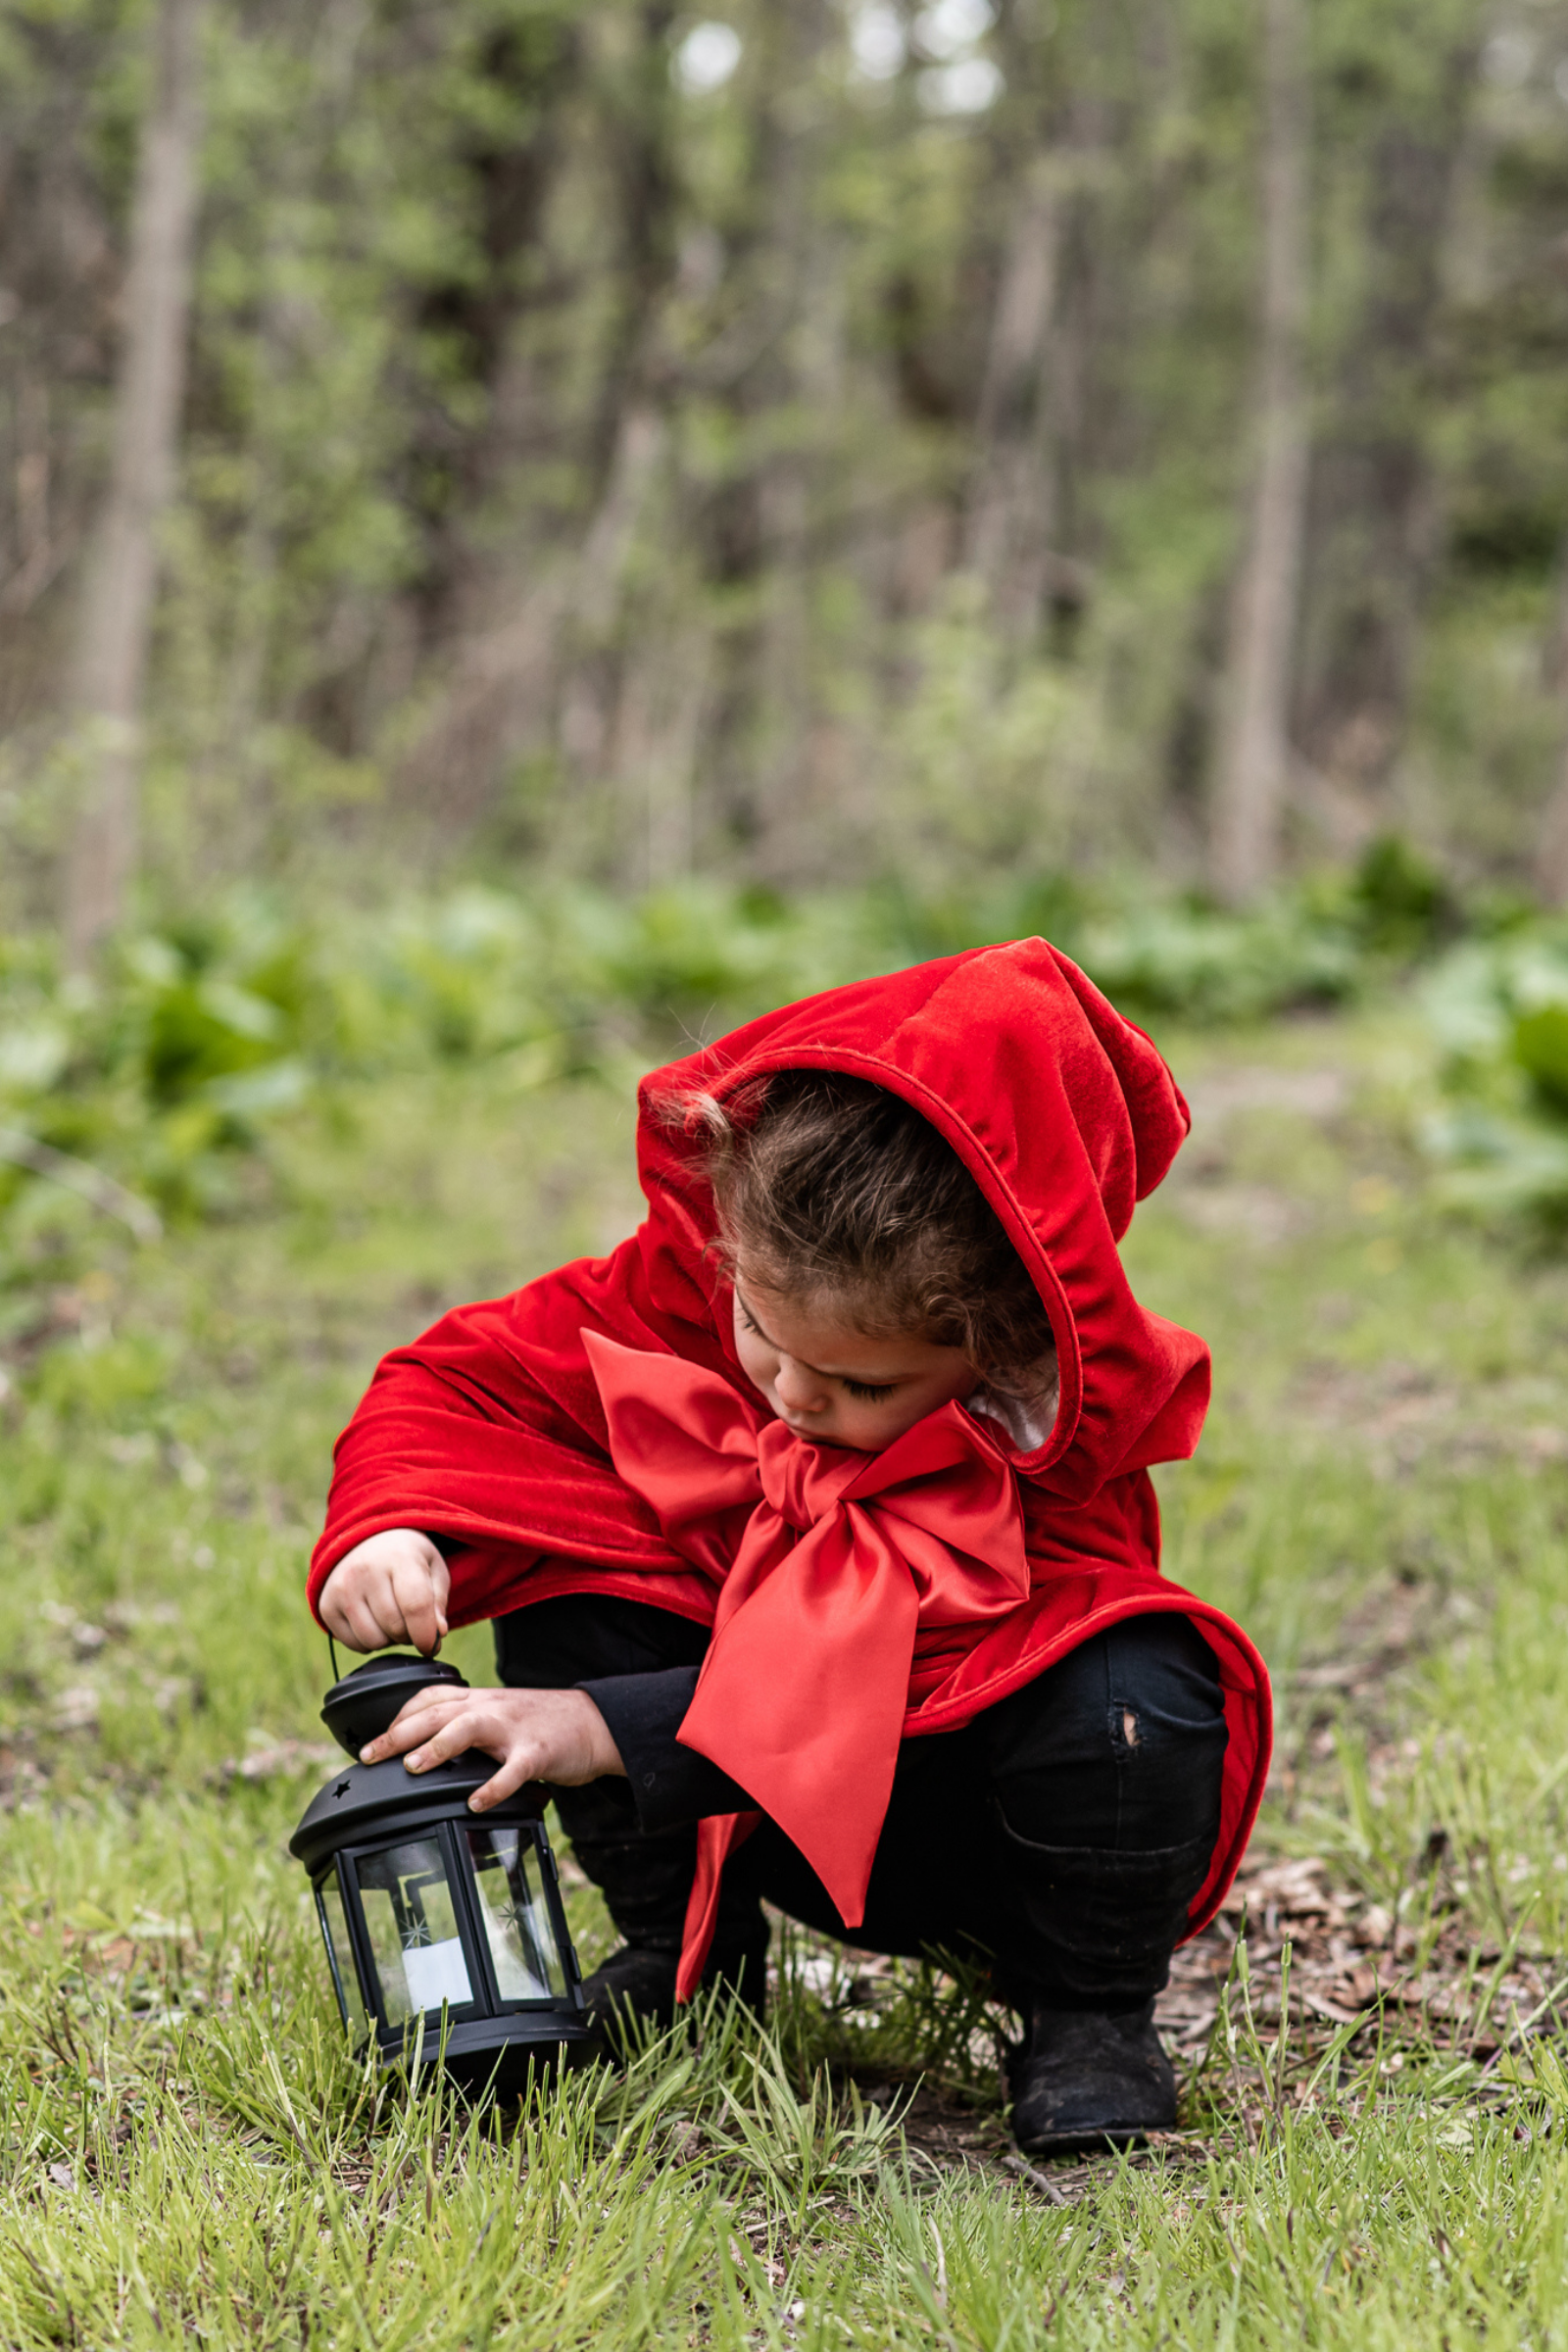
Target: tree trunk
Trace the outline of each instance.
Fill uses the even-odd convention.
[[[1377,102],[1383,118],[1360,135],[1351,162],[1366,177],[1358,232],[1366,292],[1345,345],[1333,421],[1311,462],[1306,570],[1296,696],[1296,738],[1311,766],[1360,808],[1364,830],[1389,820],[1379,802],[1401,749],[1423,599],[1439,543],[1433,432],[1436,343],[1445,295],[1449,224],[1466,148],[1466,125],[1478,85],[1471,23],[1454,24],[1431,20],[1431,65]],[[1412,61],[1418,54],[1423,15],[1412,6],[1406,17]]]
[[[175,483],[191,290],[200,122],[199,45],[205,0],[160,0],[154,34],[154,73],[148,113],[143,127],[130,224],[122,346],[116,392],[110,484],[86,565],[76,642],[73,703],[83,728],[89,760],[68,868],[65,915],[68,955],[74,969],[86,966],[104,936],[123,918],[137,858],[142,703],[157,586],[159,526]]]
[[[1225,671],[1225,705],[1216,775],[1211,845],[1213,879],[1223,899],[1244,904],[1268,886],[1277,874],[1290,767],[1289,714],[1304,527],[1307,456],[1303,347],[1308,303],[1308,83],[1301,0],[1264,0],[1265,60],[1262,335],[1255,428],[1256,446],[1245,544],[1234,590]]]
[[[558,733],[562,751],[580,780],[601,781],[621,680],[614,655],[625,575],[667,441],[666,419],[662,410],[647,400],[627,406],[621,416],[609,476],[598,510],[584,537],[572,590],[571,640],[562,651],[568,665],[562,691]]]
[[[1533,860],[1533,877],[1539,897],[1546,906],[1556,909],[1568,905],[1568,743],[1566,739],[1559,752],[1556,783],[1545,804],[1538,826]],[[1559,556],[1557,595],[1554,613],[1542,650],[1542,685],[1557,696],[1568,716],[1568,541],[1566,537]]]
[[[1004,92],[989,131],[990,160],[976,217],[981,235],[968,270],[977,287],[991,287],[983,365],[973,403],[970,473],[961,514],[960,564],[981,583],[990,614],[1002,638],[1023,651],[1034,636],[1060,562],[1056,555],[1067,466],[1064,408],[1073,391],[1067,343],[1081,344],[1083,318],[1064,314],[1075,288],[1067,283],[1072,251],[1084,238],[1086,201],[1106,132],[1099,18],[1072,11],[1052,39],[1043,38],[1042,13],[1023,0],[999,0],[993,46],[1004,72]]]
[[[1555,909],[1568,906],[1568,749],[1560,759],[1558,780],[1547,802],[1540,827],[1534,861],[1534,877],[1538,893],[1545,906]]]
[[[468,202],[473,206],[482,267],[426,284],[417,305],[417,327],[449,341],[476,419],[455,442],[450,417],[432,408],[414,449],[415,477],[437,487],[433,503],[416,511],[427,549],[417,590],[422,648],[440,658],[468,637],[511,624],[517,603],[515,529],[497,535],[496,501],[514,496],[519,448],[546,459],[553,426],[541,401],[533,355],[525,346],[529,327],[569,311],[575,287],[569,270],[544,267],[550,209],[571,155],[573,115],[587,71],[581,25],[570,11],[506,11],[484,47],[484,78],[493,94],[493,111],[468,124],[458,154]],[[470,779],[481,794],[491,778]]]
[[[751,626],[733,631],[715,682],[715,827],[759,878],[777,885],[817,877],[828,837],[812,760],[814,695],[810,566],[821,493],[821,450],[842,394],[842,269],[839,248],[818,203],[826,126],[820,108],[802,99],[814,85],[833,25],[825,0],[783,0],[761,13],[746,191],[732,225],[730,275],[756,321],[753,349],[734,362],[720,390],[741,437],[757,453],[747,472],[710,512],[709,577],[746,594],[755,611]]]
[[[1044,151],[1034,158],[1018,192],[1003,260],[976,422],[979,461],[965,514],[963,562],[984,582],[993,611],[1009,634],[1025,635],[1037,618],[1054,518],[1050,406],[1045,379],[1048,350],[1055,314],[1065,206],[1059,161]]]
[[[434,652],[453,646],[428,718],[401,765],[404,795],[438,809],[448,829],[470,825],[489,806],[507,761],[553,747],[570,784],[550,819],[553,838],[597,866],[602,769],[614,734],[625,573],[665,447],[665,409],[674,381],[661,329],[672,267],[678,184],[667,52],[673,0],[643,0],[627,19],[628,50],[607,63],[568,17],[540,16],[530,37],[497,44],[492,67],[510,96],[528,90],[535,128],[523,146],[477,148],[473,165],[485,197],[486,252],[494,266],[477,290],[444,289],[438,316],[460,321],[490,404],[478,462],[468,465],[427,604],[427,641]],[[609,315],[590,392],[565,412],[551,401],[548,318],[564,322],[583,297],[572,270],[550,245],[551,201],[573,167],[573,104],[586,95],[608,171],[614,266],[599,292]],[[592,500],[576,549],[558,543],[550,519],[515,500],[520,451],[540,466],[579,466]],[[507,531],[496,531],[497,501],[513,501]]]

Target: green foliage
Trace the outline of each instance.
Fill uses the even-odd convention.
[[[1466,921],[1464,910],[1433,865],[1398,836],[1375,838],[1356,865],[1345,874],[1315,876],[1253,911],[1236,914],[1198,898],[1163,897],[1147,886],[1092,887],[1059,874],[922,903],[883,896],[897,936],[918,953],[938,954],[999,938],[1041,933],[1071,954],[1119,1006],[1136,1015],[1201,1025],[1259,1021],[1282,1011],[1349,1002],[1429,956]]]
[[[254,894],[125,943],[101,990],[56,981],[41,948],[14,949],[0,974],[6,1020],[0,1054],[0,1121],[72,1157],[94,1163],[176,1215],[235,1209],[251,1196],[267,1132],[312,1098],[381,1072],[439,1063],[495,1062],[514,1088],[603,1066],[631,1044],[648,1053],[828,986],[919,957],[1047,928],[1131,1011],[1201,1021],[1254,1019],[1287,1005],[1345,1000],[1386,963],[1388,940],[1422,945],[1429,899],[1411,916],[1406,869],[1393,917],[1378,866],[1343,885],[1241,919],[1193,906],[1099,907],[1063,882],[922,904],[895,894],[795,902],[694,884],[626,906],[583,890],[528,900],[475,887],[382,913],[310,925]],[[39,1177],[13,1163],[0,1200],[36,1214]]]
[[[262,1121],[301,1102],[311,1083],[311,1063],[329,1019],[329,1007],[306,966],[301,940],[253,901],[241,897],[220,920],[185,923],[127,943],[103,990],[55,981],[40,955],[15,954],[0,970],[7,1020],[6,1048],[0,1054],[0,1117],[62,1153],[111,1166],[120,1178],[175,1210],[211,1211],[238,1201],[238,1156],[256,1145]],[[27,1187],[25,1173],[14,1165],[6,1174],[11,1200]]]
[[[1443,1058],[1442,1077],[1448,1103],[1426,1122],[1423,1140],[1445,1170],[1442,1193],[1460,1208],[1517,1224],[1542,1240],[1559,1241],[1568,1230],[1568,933],[1557,923],[1525,924],[1495,940],[1463,947],[1434,972],[1424,992],[1428,1013]]]
[[[1364,948],[1410,960],[1427,954],[1463,925],[1463,912],[1456,894],[1440,870],[1399,835],[1384,833],[1369,844],[1344,890],[1343,904],[1352,931]]]
[[[1355,995],[1365,975],[1353,934],[1337,920],[1322,921],[1298,904],[1282,903],[1251,916],[1233,919],[1201,906],[1155,906],[1087,928],[1083,943],[1083,963],[1115,1003],[1131,1011],[1209,1022],[1256,1020],[1292,1005],[1331,1004]]]
[[[1464,919],[1453,895],[1431,864],[1398,836],[1381,836],[1347,875],[1316,878],[1252,912],[1235,916],[1199,902],[1145,905],[1084,925],[1078,952],[1086,967],[1114,1002],[1131,1009],[1198,1023],[1260,1020],[1284,1010],[1344,1004],[1427,956]]]
[[[124,941],[101,988],[59,980],[41,944],[13,946],[0,969],[0,1126],[100,1170],[177,1219],[255,1208],[275,1177],[274,1140],[301,1114],[349,1115],[358,1088],[386,1073],[483,1064],[514,1095],[566,1075],[614,1072],[629,1054],[653,1059],[782,1003],[907,962],[1019,936],[1048,935],[1136,1018],[1202,1024],[1256,1021],[1284,1009],[1347,1003],[1429,954],[1460,913],[1430,869],[1399,842],[1378,842],[1350,875],[1317,882],[1250,915],[1043,877],[922,899],[895,888],[796,899],[695,882],[626,903],[581,887],[525,897],[474,885],[371,912],[303,919],[261,892],[236,892],[209,911]],[[0,1219],[15,1270],[53,1265],[77,1246],[93,1212],[53,1178],[14,1156],[0,1159]],[[1568,1082],[1558,1011],[1542,1004],[1522,1018],[1514,1048],[1544,1100]]]

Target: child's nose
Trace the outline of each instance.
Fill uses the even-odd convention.
[[[817,1377],[808,1373],[788,1356],[782,1356],[774,1383],[780,1405],[789,1412],[806,1413],[820,1410],[826,1399],[823,1385]]]

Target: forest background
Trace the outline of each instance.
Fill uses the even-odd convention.
[[[1550,0],[774,0],[699,20],[661,0],[11,0],[0,32],[0,906],[9,930],[67,923],[78,963],[127,914],[188,909],[241,876],[363,903],[438,875],[643,892],[700,877],[777,892],[889,883],[922,901],[1034,877],[1148,874],[1238,902],[1396,832],[1458,881],[1567,892],[1568,10]]]

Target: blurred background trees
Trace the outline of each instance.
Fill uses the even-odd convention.
[[[121,908],[138,779],[143,905],[184,906],[245,875],[372,897],[395,879],[480,873],[641,891],[694,875],[787,892],[853,880],[929,894],[988,876],[1149,869],[1238,901],[1399,833],[1457,877],[1568,894],[1568,4],[1543,0],[738,0],[712,15],[636,0],[14,0],[0,28],[0,909],[13,927],[55,919],[70,896],[80,941]],[[185,139],[193,196],[181,228],[176,149]]]

